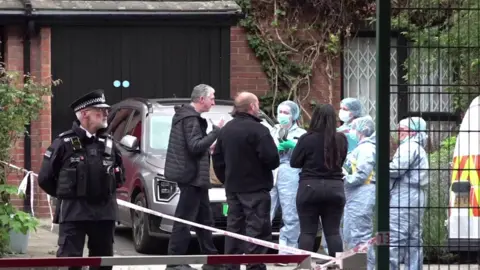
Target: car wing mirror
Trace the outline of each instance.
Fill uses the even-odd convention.
[[[130,135],[126,135],[121,139],[120,144],[123,146],[128,150],[133,151],[139,151],[139,142],[137,138],[137,137]]]

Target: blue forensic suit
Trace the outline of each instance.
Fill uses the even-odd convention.
[[[373,220],[376,194],[375,193],[376,188],[375,183],[376,180],[375,173],[376,138],[375,133],[373,135],[362,139],[357,146],[347,157],[345,164],[347,171],[351,171],[351,174],[346,175],[344,179],[346,202],[344,210],[343,229],[343,238],[346,245],[345,249],[350,249],[367,242],[373,237]],[[374,269],[375,265],[375,259],[374,248],[368,249],[368,269]]]
[[[399,269],[401,262],[405,264],[405,270],[412,270],[423,269],[422,227],[424,211],[426,204],[426,195],[424,190],[428,184],[428,170],[429,166],[427,153],[424,148],[427,140],[427,136],[424,132],[420,132],[400,144],[390,164],[390,182],[391,186],[390,201],[390,269]]]
[[[271,210],[270,215],[272,221],[279,205],[281,206],[283,226],[280,230],[279,244],[294,247],[298,247],[298,240],[300,232],[300,228],[298,215],[296,207],[296,198],[299,181],[299,175],[300,169],[295,169],[290,167],[290,159],[293,149],[280,152],[280,165],[277,171],[276,183],[270,192],[271,198]],[[300,136],[307,132],[294,123],[289,130],[288,133],[287,139],[297,141]],[[276,125],[272,133],[275,141],[278,145],[278,131],[280,130],[280,126]],[[281,251],[279,254],[289,254]]]

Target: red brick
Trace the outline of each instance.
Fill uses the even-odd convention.
[[[51,97],[43,97],[44,105],[37,120],[33,121],[32,124],[38,127],[36,134],[32,134],[32,142],[35,141],[35,144],[32,143],[32,170],[38,172],[40,168],[43,154],[51,141]],[[32,48],[32,52],[36,50],[37,56],[31,59],[31,65],[37,67],[35,71],[36,82],[44,85],[50,84],[51,80],[51,32],[49,27],[42,27],[39,34],[35,39],[37,46]],[[35,206],[37,216],[49,216],[46,194],[36,184],[35,189],[37,192],[35,198],[37,202]]]
[[[43,27],[40,31],[38,35],[32,38],[31,43],[31,74],[37,83],[50,84],[51,78],[50,28]],[[50,143],[51,139],[51,108],[50,97],[44,97],[45,105],[38,118],[31,123],[31,148],[32,171],[36,172],[40,169],[41,161],[41,156]],[[23,73],[23,31],[21,27],[15,26],[9,26],[5,28],[6,43],[5,50],[5,62],[8,70]],[[35,184],[34,191],[35,213],[37,217],[44,217],[49,216],[45,193]],[[24,167],[23,143],[23,136],[16,141],[14,150],[12,152],[12,158],[16,166]],[[23,178],[23,173],[13,172],[8,175],[8,184],[18,185]],[[13,202],[16,207],[23,207],[23,200],[15,198]]]
[[[231,30],[231,95],[234,96],[237,92],[246,91],[250,91],[258,95],[263,95],[265,92],[264,88],[268,89],[268,79],[262,70],[261,65],[252,51],[248,46],[245,31],[240,27],[232,27]],[[248,77],[244,75],[248,73]]]
[[[237,92],[244,91],[250,91],[260,96],[265,94],[270,90],[269,81],[263,71],[260,63],[251,49],[249,48],[245,31],[240,27],[231,27],[231,95],[234,96]],[[324,68],[325,64],[324,60],[320,59],[316,65],[311,82],[311,86],[309,98],[306,102],[313,100],[323,103],[331,103],[338,108],[341,95],[341,85],[340,83],[341,77],[337,76],[334,80],[331,95],[329,94],[328,81]],[[336,60],[333,66],[334,74],[341,74],[340,65],[340,61]]]

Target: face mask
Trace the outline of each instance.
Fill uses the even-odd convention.
[[[341,121],[345,122],[349,122],[351,119],[350,113],[349,112],[342,109],[339,112],[339,117]]]
[[[288,125],[290,122],[290,116],[285,114],[278,114],[277,119],[280,125]]]

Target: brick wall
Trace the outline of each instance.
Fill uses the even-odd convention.
[[[45,103],[44,107],[39,116],[31,125],[31,142],[32,148],[31,152],[32,166],[32,171],[39,172],[44,153],[51,143],[51,102],[50,97],[44,97],[43,99]],[[37,83],[47,85],[51,83],[51,56],[50,49],[51,33],[50,28],[41,28],[38,34],[33,39],[31,43],[31,73],[34,77]],[[35,195],[36,209],[35,213],[42,216],[46,216],[49,212],[48,205],[45,193],[41,192],[36,192]],[[37,185],[35,190],[41,191]]]
[[[30,137],[31,139],[31,157],[32,171],[38,173],[41,163],[43,153],[50,144],[51,129],[50,97],[44,97],[45,107],[41,112],[37,120],[32,121]],[[34,77],[36,82],[48,84],[51,79],[50,54],[50,28],[43,28],[31,39],[31,73]],[[22,74],[24,70],[23,63],[23,28],[15,26],[7,26],[4,31],[6,36],[4,61],[8,71],[16,71]],[[34,194],[34,207],[36,216],[47,216],[49,212],[45,193],[42,192],[35,181]],[[12,162],[19,167],[24,167],[24,156],[23,137],[16,142],[12,155]],[[13,172],[8,177],[9,184],[18,186],[23,178],[23,173]],[[14,197],[13,202],[17,207],[23,207],[23,200]]]
[[[245,31],[240,27],[232,27],[231,32],[231,92],[232,96],[241,91],[250,91],[260,96],[266,94],[269,89],[268,80],[262,69],[260,64],[253,52],[249,47],[247,43]],[[335,80],[333,90],[331,94],[329,93],[327,76],[324,73],[324,65],[321,59],[317,64],[313,74],[310,97],[322,103],[332,103],[335,107],[339,107],[341,92],[340,76]],[[341,74],[339,59],[333,67],[334,71],[337,75]]]
[[[7,70],[13,72],[17,72],[23,75],[23,33],[21,27],[6,27],[4,30],[6,39],[4,42],[5,54],[3,57]],[[24,168],[24,138],[22,137],[15,142],[15,146],[12,150],[11,157],[11,162],[20,167]],[[18,186],[23,178],[23,173],[15,171],[13,171],[8,175],[7,180],[8,184]],[[21,207],[24,201],[17,198],[12,198],[12,201],[16,206]]]
[[[248,91],[260,96],[266,94],[269,89],[269,86],[267,77],[263,71],[259,62],[253,52],[247,44],[246,35],[242,28],[238,27],[232,27],[231,30],[231,95],[234,96],[237,92]]]

